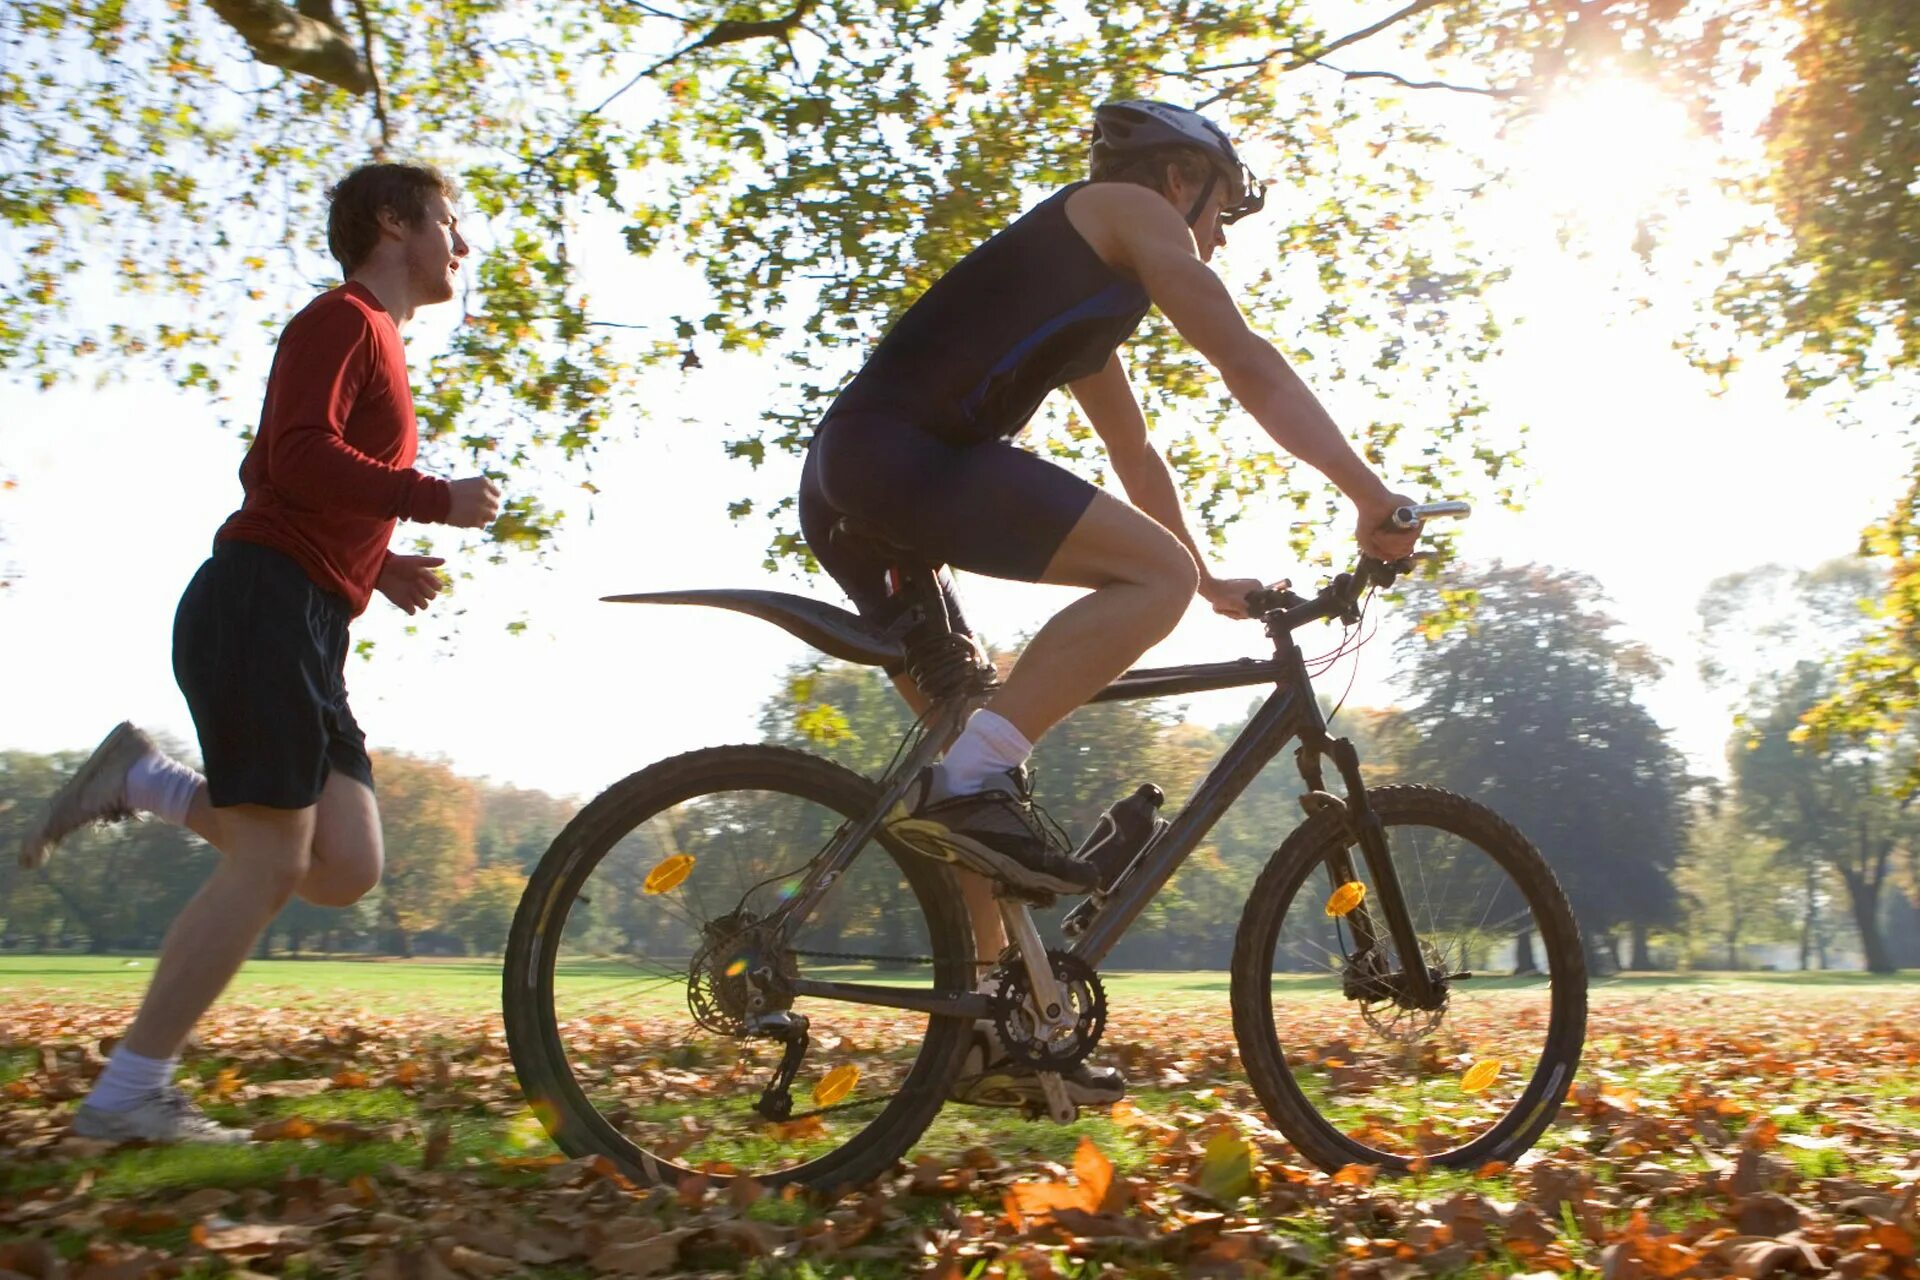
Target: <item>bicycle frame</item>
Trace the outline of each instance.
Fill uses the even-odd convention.
[[[1228,809],[1287,744],[1300,739],[1297,761],[1311,805],[1343,808],[1370,871],[1388,932],[1402,958],[1422,954],[1378,821],[1369,806],[1352,743],[1329,737],[1300,649],[1289,631],[1270,619],[1267,631],[1275,646],[1274,658],[1127,671],[1091,700],[1097,702],[1152,698],[1272,682],[1277,686],[1161,834],[1147,849],[1068,950],[1096,968]],[[783,933],[788,934],[811,913],[922,767],[932,762],[986,695],[975,694],[936,703],[921,741],[881,782],[882,798],[875,811],[850,825],[830,844],[784,912]],[[797,995],[979,1018],[989,1016],[988,998],[979,994],[803,979],[791,984]],[[1424,964],[1404,966],[1405,997],[1416,1007],[1426,1007],[1442,993]],[[1361,956],[1376,946],[1379,932],[1367,904],[1345,917]],[[1328,863],[1331,886],[1355,879],[1350,851],[1344,849]],[[1344,799],[1325,792],[1321,759],[1332,759],[1347,791]]]

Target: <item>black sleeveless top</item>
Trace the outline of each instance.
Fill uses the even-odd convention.
[[[956,445],[1016,436],[1051,390],[1103,369],[1115,349],[1130,336],[1151,305],[1145,289],[1109,268],[1066,219],[1065,202],[1084,182],[1061,189],[967,255],[932,286],[899,319],[831,407],[828,417],[859,412],[894,416]]]

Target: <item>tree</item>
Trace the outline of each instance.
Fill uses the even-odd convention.
[[[455,0],[426,14],[398,0],[355,3],[218,0],[205,6],[117,0],[29,0],[0,12],[0,133],[8,158],[0,205],[19,250],[0,285],[0,367],[45,382],[153,358],[185,385],[225,395],[234,316],[273,322],[330,270],[318,253],[319,201],[343,164],[374,154],[433,156],[456,170],[487,233],[471,278],[468,321],[425,371],[421,408],[429,436],[506,468],[581,456],[628,410],[637,372],[693,367],[719,350],[780,354],[795,376],[781,405],[724,447],[751,465],[794,447],[865,346],[934,276],[1043,188],[1080,176],[1089,107],[1104,96],[1160,94],[1213,105],[1276,170],[1272,240],[1293,265],[1238,280],[1252,315],[1310,353],[1323,386],[1349,380],[1387,403],[1423,404],[1417,421],[1389,407],[1360,428],[1370,451],[1423,489],[1511,496],[1511,435],[1472,390],[1472,367],[1498,345],[1501,323],[1479,295],[1505,264],[1461,231],[1486,164],[1433,128],[1433,100],[1452,96],[1506,119],[1560,83],[1630,67],[1709,93],[1712,69],[1745,46],[1655,0],[1541,6],[1526,0],[1414,0],[1362,27],[1323,29],[1296,6],[1111,7],[988,0],[957,10],[936,0],[699,0],[674,12],[612,0],[546,0],[524,7]],[[1274,454],[1215,439],[1225,403],[1190,354],[1156,323],[1131,358],[1160,396],[1197,413],[1198,425],[1169,449],[1209,525],[1219,527],[1289,474]],[[584,266],[621,250],[692,263],[704,284],[684,301],[650,306],[630,291],[591,296]],[[535,542],[558,515],[521,496],[495,535]],[[1051,447],[1077,456],[1085,429],[1059,419]],[[154,298],[152,307],[91,305],[109,287]],[[785,524],[774,530],[774,555],[798,553]]]
[[[1638,688],[1659,674],[1661,662],[1644,647],[1618,638],[1596,583],[1586,576],[1539,566],[1493,566],[1475,573],[1451,575],[1452,587],[1472,592],[1478,600],[1470,624],[1431,632],[1406,650],[1399,681],[1406,695],[1401,766],[1405,776],[1465,793],[1492,806],[1533,840],[1556,870],[1589,937],[1602,937],[1625,925],[1632,939],[1631,967],[1648,967],[1647,932],[1678,922],[1679,901],[1670,877],[1685,844],[1689,820],[1686,798],[1693,781],[1663,730],[1638,702]],[[1415,604],[1429,611],[1442,605],[1435,587],[1423,584],[1414,588]]]
[[[1894,963],[1879,929],[1879,897],[1896,855],[1911,844],[1901,834],[1908,802],[1899,784],[1899,760],[1910,757],[1913,716],[1884,709],[1871,732],[1831,732],[1828,718],[1846,699],[1841,689],[1871,645],[1885,603],[1868,607],[1884,579],[1872,561],[1845,557],[1804,572],[1773,564],[1721,578],[1710,585],[1700,604],[1707,658],[1701,670],[1708,681],[1740,688],[1749,707],[1728,748],[1743,809],[1766,831],[1785,842],[1780,859],[1800,872],[1803,908],[1802,965],[1821,947],[1820,924],[1828,873],[1840,879],[1871,967]],[[1846,828],[1856,832],[1853,842],[1839,838]]]
[[[497,864],[481,867],[474,875],[466,890],[450,908],[444,923],[446,930],[457,936],[476,954],[499,954],[504,950],[512,920],[526,883],[525,876],[514,866]]]
[[[1797,83],[1781,93],[1764,130],[1769,162],[1751,187],[1776,220],[1746,239],[1781,246],[1772,259],[1732,272],[1718,294],[1719,307],[1739,332],[1788,351],[1787,386],[1791,396],[1807,397],[1832,384],[1858,391],[1890,385],[1900,389],[1910,410],[1920,370],[1920,206],[1912,196],[1920,165],[1920,98],[1912,89],[1920,67],[1920,8],[1900,0],[1783,0],[1780,6],[1799,27],[1791,55]],[[1885,570],[1883,589],[1873,609],[1874,625],[1845,658],[1842,679],[1806,716],[1817,740],[1842,737],[1892,750],[1920,704],[1920,454],[1918,453],[1911,484],[1890,513],[1864,530],[1860,550]],[[1920,785],[1920,752],[1907,737],[1896,760],[1902,790]]]
[[[1779,844],[1745,828],[1733,806],[1725,806],[1694,822],[1688,848],[1675,869],[1675,882],[1687,902],[1685,928],[1691,957],[1707,966],[1735,970],[1743,968],[1743,948],[1750,942],[1772,940],[1787,935],[1787,900],[1791,891],[1778,874]]]
[[[1831,680],[1822,664],[1804,660],[1782,679],[1749,715],[1746,731],[1737,733],[1728,753],[1743,810],[1754,827],[1807,857],[1825,864],[1841,879],[1870,972],[1889,973],[1896,967],[1880,927],[1881,894],[1894,868],[1894,853],[1920,839],[1920,819],[1907,800],[1889,794],[1885,762],[1870,747],[1811,744],[1801,727],[1801,718],[1831,690]]]
[[[475,864],[474,842],[479,801],[473,782],[456,776],[446,765],[396,754],[378,753],[374,760],[387,858],[378,912],[386,949],[394,955],[411,956],[410,935],[438,926],[466,886]]]
[[[503,866],[530,873],[555,837],[581,806],[572,798],[557,798],[540,791],[482,783],[480,787],[480,809],[475,841],[477,863],[482,869]]]

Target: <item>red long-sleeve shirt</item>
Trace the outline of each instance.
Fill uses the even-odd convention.
[[[218,530],[214,541],[237,540],[273,547],[294,559],[314,583],[347,599],[355,616],[364,610],[377,583],[397,520],[444,522],[452,501],[450,483],[412,469],[419,444],[403,345],[396,324],[370,290],[353,281],[319,296],[289,322],[279,340],[268,381],[259,430],[240,467],[245,503]]]

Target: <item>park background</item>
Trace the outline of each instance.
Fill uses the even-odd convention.
[[[238,494],[235,470],[278,324],[329,277],[316,203],[342,152],[286,135],[292,120],[363,149],[440,161],[461,178],[474,257],[459,300],[409,327],[431,468],[494,470],[513,502],[486,538],[404,525],[397,539],[450,554],[453,590],[415,620],[375,599],[349,680],[380,760],[391,872],[380,894],[346,913],[291,907],[264,947],[497,951],[515,886],[571,809],[630,770],[680,749],[760,737],[801,740],[870,767],[901,727],[875,685],[738,616],[600,605],[610,591],[761,584],[835,597],[794,539],[790,503],[807,426],[869,341],[941,264],[1077,169],[1088,104],[1109,91],[1212,101],[1273,187],[1267,215],[1236,226],[1218,266],[1249,312],[1402,488],[1479,503],[1428,583],[1369,614],[1370,644],[1320,681],[1378,775],[1457,786],[1509,812],[1548,853],[1608,964],[1890,968],[1920,961],[1905,519],[1910,507],[1914,107],[1901,79],[1911,22],[1892,5],[1598,3],[1541,12],[1421,1],[1280,15],[1184,9],[1141,26],[1111,7],[824,8],[751,16],[543,6],[449,11],[449,44],[424,37],[405,9],[363,18],[383,43],[371,54],[299,25],[306,63],[259,32],[163,5],[28,4],[8,18],[9,83],[38,89],[10,100],[11,183],[0,401],[1,840],[90,742],[123,715],[192,748],[167,658],[172,602]],[[1351,545],[1328,486],[1270,453],[1164,325],[1152,323],[1128,355],[1219,572],[1312,583]],[[89,838],[40,877],[0,869],[0,947],[150,949],[212,855],[150,824]],[[1041,797],[1077,831],[1139,780],[1179,796],[1248,710],[1246,694],[1082,713],[1039,750]],[[1156,953],[1175,966],[1218,964],[1241,891],[1294,819],[1279,767],[1159,908],[1189,944]],[[1007,653],[1069,593],[969,578],[962,587],[983,638]],[[1257,653],[1258,633],[1195,610],[1148,664]],[[1062,402],[1033,425],[1034,446],[1102,478],[1083,426]]]
[[[182,1078],[202,1106],[261,1140],[230,1151],[102,1150],[65,1127],[144,986],[153,946],[214,855],[156,822],[88,833],[33,876],[0,861],[0,1270],[31,1275],[642,1275],[700,1269],[796,1276],[1210,1274],[1914,1275],[1920,1229],[1918,967],[1914,366],[1920,354],[1920,9],[1906,0],[1454,0],[1124,4],[1023,0],[450,0],[23,0],[0,9],[0,849],[111,723],[127,716],[193,754],[167,660],[173,602],[239,495],[236,472],[279,327],[336,275],[320,244],[324,186],[366,157],[430,159],[457,177],[474,252],[457,299],[407,329],[429,470],[498,475],[511,505],[484,537],[403,525],[396,543],[448,554],[451,592],[414,620],[375,602],[348,678],[378,758],[390,873],[377,895],[341,913],[292,905],[187,1052]],[[1217,973],[1248,883],[1298,815],[1284,760],[1268,771],[1118,953],[1108,1051],[1128,1069],[1137,1105],[1063,1129],[951,1108],[912,1165],[839,1205],[701,1188],[649,1194],[554,1151],[514,1085],[497,1014],[498,948],[527,869],[580,802],[655,758],[720,741],[784,740],[872,770],[903,728],[884,686],[744,617],[597,604],[609,592],[732,584],[833,595],[793,538],[790,501],[808,428],[890,319],[966,248],[1081,171],[1092,104],[1136,93],[1207,105],[1271,184],[1267,213],[1236,226],[1216,265],[1246,311],[1399,486],[1476,503],[1429,577],[1369,610],[1366,646],[1318,683],[1375,777],[1444,784],[1483,798],[1525,828],[1565,879],[1593,951],[1593,1002],[1581,1075],[1553,1127],[1521,1165],[1390,1182],[1305,1169],[1246,1088]],[[1347,556],[1349,533],[1328,488],[1273,454],[1164,323],[1149,321],[1126,355],[1219,572],[1315,584]],[[1076,833],[1140,780],[1180,798],[1248,711],[1247,691],[1080,712],[1040,745],[1040,797]],[[1068,593],[966,578],[968,613],[996,652],[1013,652]],[[1147,662],[1206,661],[1260,651],[1258,631],[1195,611]],[[1033,446],[1100,480],[1102,462],[1062,396],[1029,429]],[[1014,1211],[1062,1195],[1098,1210],[1079,1236]]]

